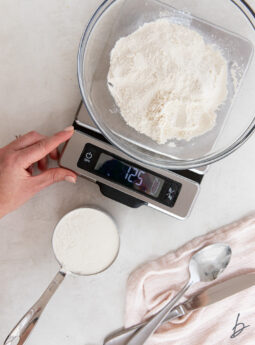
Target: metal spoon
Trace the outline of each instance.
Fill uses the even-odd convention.
[[[127,344],[128,345],[142,345],[149,338],[152,333],[154,333],[164,320],[175,305],[188,289],[194,284],[198,282],[209,282],[215,280],[225,269],[228,265],[230,261],[231,255],[231,249],[229,245],[220,243],[205,247],[192,256],[189,265],[190,278],[186,285],[182,289],[165,307],[150,319],[146,325],[139,329]]]

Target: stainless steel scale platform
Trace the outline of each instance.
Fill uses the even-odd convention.
[[[73,136],[64,148],[59,162],[60,166],[64,167],[76,172],[78,175],[98,184],[102,194],[105,196],[130,207],[136,208],[145,205],[180,219],[184,219],[189,215],[197,197],[200,189],[200,184],[207,169],[205,167],[194,170],[183,170],[173,171],[157,168],[143,164],[131,158],[112,145],[101,133],[91,119],[83,103],[80,103],[73,125],[74,125],[75,131]]]

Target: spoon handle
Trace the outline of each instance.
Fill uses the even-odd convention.
[[[118,330],[106,337],[104,341],[104,345],[126,345],[129,340],[133,337],[135,333],[145,325],[148,321],[139,324],[137,324],[128,328],[123,328],[119,330]],[[164,322],[166,322],[184,315],[185,314],[184,310],[181,305],[176,307],[167,315],[167,316],[164,320]]]
[[[139,329],[127,344],[128,345],[143,345],[145,342],[155,331],[161,324],[163,322],[167,315],[179,300],[189,288],[192,285],[192,281],[189,281],[177,295],[161,310],[155,315],[140,329]]]
[[[4,345],[20,345],[24,344],[26,340],[35,326],[48,302],[64,279],[66,274],[60,271],[59,271],[45,291],[39,299],[28,311],[17,324],[13,329],[5,340]]]

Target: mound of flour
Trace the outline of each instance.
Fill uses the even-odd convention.
[[[227,62],[216,47],[206,44],[200,34],[184,26],[172,23],[165,19],[162,19],[145,24],[132,34],[117,41],[111,53],[108,81],[109,89],[127,124],[161,144],[165,143],[170,139],[183,139],[188,140],[205,133],[214,127],[216,120],[216,111],[226,98],[227,94]]]

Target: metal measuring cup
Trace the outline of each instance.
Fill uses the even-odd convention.
[[[4,343],[4,345],[23,345],[34,328],[46,306],[57,289],[63,281],[67,274],[85,276],[89,276],[98,274],[104,271],[110,267],[118,256],[119,248],[119,236],[118,239],[118,246],[116,249],[116,254],[109,263],[109,264],[102,269],[90,274],[83,274],[75,272],[67,271],[63,268],[56,254],[54,249],[53,242],[54,235],[56,231],[61,223],[65,218],[70,216],[74,212],[91,209],[103,214],[112,221],[118,235],[117,227],[115,223],[109,215],[104,212],[94,208],[83,208],[71,211],[62,218],[58,223],[55,228],[52,239],[52,245],[56,260],[57,260],[60,266],[60,269],[49,285],[41,296],[33,306],[26,313],[12,330],[9,334]]]

